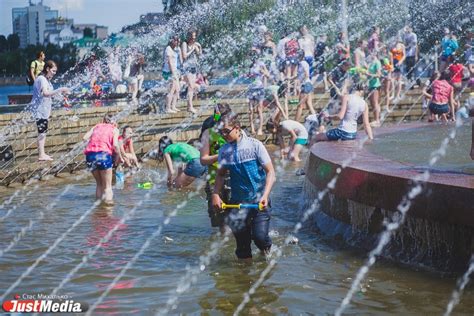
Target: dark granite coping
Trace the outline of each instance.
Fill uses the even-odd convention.
[[[318,189],[324,189],[336,173],[341,164],[356,152],[357,156],[346,168],[342,169],[334,188],[329,191],[336,197],[354,201],[370,207],[395,212],[403,197],[414,187],[412,179],[423,172],[418,167],[393,161],[370,152],[364,148],[359,148],[359,141],[345,141],[343,142],[321,142],[312,146],[306,167],[306,182]],[[465,226],[474,227],[474,175],[444,172],[442,173],[432,173],[427,182],[423,183],[423,191],[412,201],[408,216]],[[413,123],[390,128],[381,128],[375,129],[375,136],[395,132],[401,129],[425,127],[427,125],[422,123]],[[363,131],[360,136],[364,135]]]
[[[311,153],[329,162],[340,165],[346,160],[356,151],[357,157],[349,164],[349,167],[378,174],[391,176],[409,180],[422,173],[427,169],[423,167],[411,164],[398,162],[375,154],[364,148],[359,148],[359,140],[354,141],[334,142],[321,142],[314,145],[311,149]],[[429,178],[428,182],[460,187],[474,189],[474,176],[467,174],[454,171],[437,170],[435,164]],[[430,126],[430,123],[409,123],[398,126],[385,127],[374,129],[374,137],[399,131]],[[362,130],[358,132],[359,137],[366,135]],[[469,154],[470,143],[466,147],[466,155]],[[427,164],[429,158],[427,156]]]

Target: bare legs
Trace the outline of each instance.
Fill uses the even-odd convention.
[[[53,158],[46,154],[45,151],[44,146],[45,148],[46,133],[40,133],[37,138],[38,154],[38,160],[43,161],[49,161],[53,160]]]
[[[391,96],[392,86],[392,80],[390,74],[384,79],[384,86],[385,106],[387,112],[389,113],[391,112],[390,105]]]
[[[179,93],[179,80],[174,78],[173,77],[170,81],[168,93],[166,99],[166,110],[164,110],[168,113],[175,113],[176,111],[176,103],[177,101],[176,94]]]
[[[374,89],[372,90],[371,90],[369,99],[374,113],[374,121],[372,122],[372,126],[375,127],[379,127],[380,125],[380,113],[381,111],[379,101],[379,91],[378,89]]]
[[[312,104],[312,93],[308,93],[310,94],[301,94],[300,97],[300,102],[298,106],[295,118],[296,121],[300,121],[303,109],[307,107],[310,110],[311,114],[315,114],[316,113]]]
[[[251,134],[255,134],[254,116],[254,112],[255,108],[256,107],[259,117],[259,127],[257,133],[257,135],[263,135],[263,101],[251,100],[249,102],[249,114],[250,120]]]
[[[93,176],[96,181],[96,199],[100,199],[107,203],[113,203],[112,176],[112,168],[105,170],[96,170],[92,171]]]
[[[196,111],[193,106],[193,99],[194,91],[196,90],[196,86],[195,82],[196,80],[195,75],[191,73],[187,73],[185,77],[188,87],[187,96],[188,111],[192,113],[196,113]]]
[[[396,73],[395,76],[395,87],[394,87],[396,91],[396,95],[395,99],[398,100],[402,99],[401,98],[402,82],[402,78],[401,73]]]

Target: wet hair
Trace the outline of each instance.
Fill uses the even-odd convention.
[[[57,69],[57,64],[53,61],[52,60],[48,60],[48,62],[47,60],[44,66],[44,68],[42,72],[45,76],[46,75],[49,68],[50,69],[56,67]]]
[[[440,80],[444,80],[449,81],[451,77],[449,70],[445,70],[447,71],[442,72],[440,78]]]
[[[168,43],[168,45],[172,46],[170,45],[174,42],[177,42],[179,39],[178,35],[173,35],[171,36],[170,37]]]
[[[37,58],[40,58],[42,54],[43,55],[44,55],[44,51],[39,51],[36,55]]]
[[[232,112],[232,111],[228,103],[219,103],[215,106],[214,110],[214,114],[215,113],[219,112],[221,115],[221,117],[227,114]]]
[[[159,141],[158,155],[157,157],[159,161],[163,160],[164,154],[165,149],[170,145],[174,143],[173,142],[172,139],[167,136],[162,136]]]
[[[441,75],[439,71],[434,71],[430,78],[430,83],[431,83],[435,80],[439,79]]]
[[[186,39],[188,40],[191,39],[193,34],[196,34],[197,37],[197,30],[195,29],[190,29],[187,33]]]
[[[103,118],[103,123],[110,124],[114,124],[116,122],[114,117],[113,114],[107,113]]]
[[[274,132],[276,128],[275,123],[272,119],[269,119],[266,124],[266,129],[267,131],[272,133]]]
[[[233,127],[236,126],[241,127],[241,125],[238,114],[237,114],[233,112],[230,112],[225,115],[221,117],[221,121],[223,124],[224,125],[229,125]]]

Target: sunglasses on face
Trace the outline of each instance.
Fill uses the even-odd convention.
[[[234,125],[234,127],[230,129],[226,128],[220,129],[219,133],[223,136],[227,136],[236,128]]]

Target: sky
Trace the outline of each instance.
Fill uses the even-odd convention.
[[[43,4],[59,11],[61,16],[74,19],[74,23],[78,24],[87,23],[91,23],[108,26],[109,34],[113,32],[119,32],[123,26],[139,22],[139,15],[150,12],[162,12],[162,0],[43,0]],[[29,0],[0,0],[0,34],[6,36],[12,33],[12,22],[11,9],[17,7],[24,7],[28,6]],[[41,0],[33,0],[33,3],[39,2]]]

